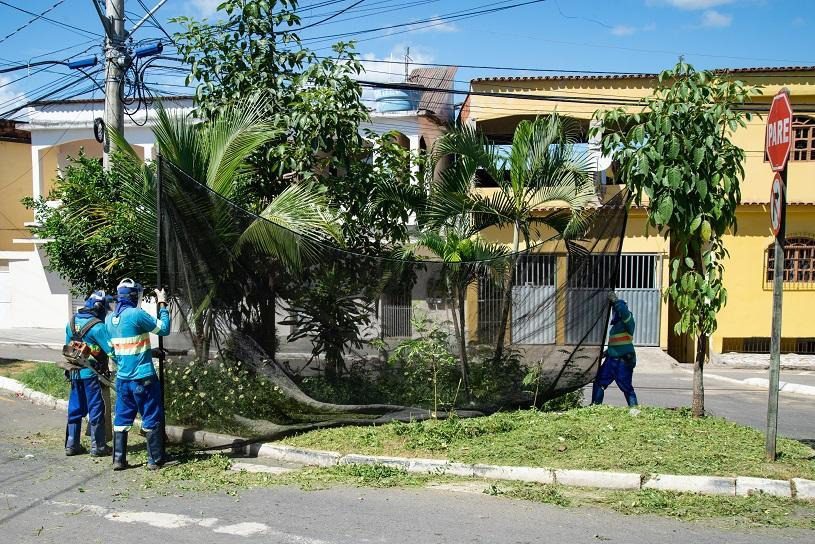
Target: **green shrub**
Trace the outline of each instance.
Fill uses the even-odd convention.
[[[263,419],[280,423],[289,422],[287,397],[281,394],[277,385],[251,371],[239,361],[215,360],[204,362],[194,360],[185,362],[168,360],[165,369],[165,401],[168,420],[182,425],[207,426],[223,430],[234,430],[238,427],[233,418],[235,414],[254,419]]]

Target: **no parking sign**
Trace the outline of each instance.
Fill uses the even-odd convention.
[[[784,185],[779,173],[776,173],[772,182],[770,202],[771,224],[772,233],[777,237],[781,231],[782,221],[782,210],[784,194]]]

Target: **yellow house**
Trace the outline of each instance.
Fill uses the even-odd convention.
[[[728,304],[719,315],[719,328],[710,341],[713,353],[734,352],[768,353],[771,319],[772,277],[768,250],[773,242],[768,209],[772,172],[764,157],[765,120],[754,118],[747,127],[736,132],[734,142],[746,151],[745,178],[742,184],[742,202],[737,212],[738,228],[726,237],[725,244],[731,254],[726,264],[725,283],[729,293]],[[555,111],[580,123],[587,133],[595,111],[621,99],[642,98],[650,95],[657,81],[652,74],[630,75],[577,75],[529,77],[492,77],[471,80],[470,93],[462,108],[461,121],[479,128],[495,144],[508,144],[519,121]],[[782,352],[815,353],[815,327],[808,311],[815,306],[815,114],[801,114],[794,118],[794,139],[788,171],[787,245],[785,267]],[[675,316],[666,302],[657,294],[667,286],[670,245],[659,233],[648,230],[645,209],[631,207],[622,248],[620,288],[637,298],[638,328],[637,343],[665,348],[681,360],[689,360],[692,343],[672,333]],[[731,76],[762,87],[764,94],[753,101],[768,109],[771,98],[783,86],[790,90],[793,110],[810,111],[815,100],[815,67],[730,69]],[[603,164],[595,175],[599,185],[612,185],[619,182]],[[593,143],[586,141],[591,152]]]

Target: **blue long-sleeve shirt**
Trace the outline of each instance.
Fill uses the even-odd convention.
[[[103,359],[105,355],[112,357],[114,356],[113,346],[104,323],[100,322],[93,326],[85,335],[81,340],[85,342],[90,348],[90,358],[98,362]],[[80,331],[87,322],[95,317],[90,315],[80,313],[76,315],[75,323],[77,331]],[[82,368],[79,372],[78,378],[85,379],[94,377],[96,374],[92,369],[86,368]],[[70,321],[66,326],[66,337],[65,344],[71,343],[74,334],[71,325]]]
[[[140,308],[126,308],[119,315],[111,314],[106,317],[106,327],[116,354],[116,361],[118,365],[117,380],[133,380],[151,377],[156,374],[153,366],[150,339],[150,332],[164,337],[169,334],[171,324],[169,312],[166,307],[161,307],[158,319]]]

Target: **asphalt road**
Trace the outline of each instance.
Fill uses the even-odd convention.
[[[89,543],[170,542],[184,544],[254,542],[294,544],[421,543],[532,543],[555,542],[562,544],[604,542],[634,544],[660,542],[670,539],[676,542],[750,544],[807,542],[813,533],[794,530],[726,530],[700,524],[684,523],[651,516],[628,516],[591,508],[570,509],[485,495],[433,489],[416,490],[335,488],[321,491],[307,491],[286,487],[253,489],[233,496],[222,492],[161,496],[139,487],[136,469],[113,474],[107,459],[95,461],[85,456],[66,458],[61,453],[59,434],[64,415],[0,394],[0,541],[11,543],[46,543],[85,542]]]

